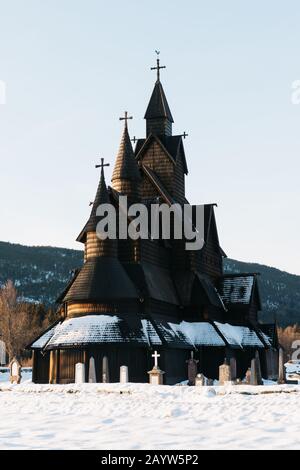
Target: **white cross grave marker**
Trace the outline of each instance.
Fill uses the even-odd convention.
[[[157,368],[158,368],[158,359],[160,356],[161,355],[156,352],[158,351],[154,351],[154,354],[152,356],[154,359],[154,367]]]

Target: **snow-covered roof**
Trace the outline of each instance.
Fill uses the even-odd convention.
[[[210,323],[206,322],[190,322],[182,321],[180,324],[168,323],[174,333],[180,336],[183,335],[186,341],[190,343],[193,346],[225,346],[225,343],[221,337]]]
[[[47,331],[31,345],[31,349],[52,349],[76,346],[84,346],[90,344],[115,343],[135,343],[148,347],[162,346],[162,340],[170,347],[183,348],[192,348],[200,346],[208,346],[222,347],[226,346],[224,339],[233,347],[250,347],[263,348],[264,345],[254,330],[244,326],[236,326],[215,322],[213,326],[210,322],[192,322],[182,321],[178,323],[168,322],[154,315],[150,318],[142,319],[136,314],[98,314],[67,319],[57,324]],[[261,332],[267,345],[271,345],[269,338]]]
[[[147,339],[149,346],[154,345],[158,346],[163,344],[155,329],[153,325],[150,321],[146,319],[141,319],[143,334]]]
[[[43,349],[54,334],[57,325],[56,324],[53,328],[51,328],[38,338],[35,342],[31,344],[31,348],[34,349]]]
[[[77,345],[84,345],[94,343],[127,343],[132,341],[144,344],[149,342],[147,337],[146,337],[142,327],[138,329],[130,328],[126,321],[118,315],[100,314],[98,315],[88,315],[81,317],[68,319],[56,326],[54,334],[48,343],[46,349],[51,349],[57,347],[65,347]]]
[[[218,322],[214,322],[217,328],[221,333],[224,337],[230,346],[239,347],[254,347],[263,348],[264,346],[254,330],[250,329],[249,327],[243,326],[234,326],[227,323],[223,324]]]

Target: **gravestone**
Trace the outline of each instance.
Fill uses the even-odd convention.
[[[88,378],[89,383],[96,383],[97,380],[96,379],[95,361],[94,357],[90,357],[89,364],[89,380]]]
[[[13,358],[9,365],[10,369],[10,382],[20,384],[22,376],[21,375],[21,369],[22,367],[18,360],[15,358]]]
[[[257,351],[256,350],[255,357],[257,364],[257,370],[258,384],[261,385],[263,384],[261,369],[261,366],[259,352]]]
[[[286,382],[285,377],[284,360],[284,352],[282,348],[280,348],[279,351],[279,361],[278,378],[278,384],[283,384]]]
[[[231,380],[231,370],[230,365],[229,365],[225,362],[223,365],[219,366],[219,385],[223,385],[227,382],[230,382]]]
[[[154,359],[154,365],[152,370],[150,371],[148,371],[149,377],[149,383],[153,385],[162,385],[163,383],[163,375],[165,372],[160,369],[158,365],[158,359],[160,356],[157,352],[156,350],[152,356]]]
[[[194,353],[195,352],[191,351],[191,358],[186,361],[188,365],[188,385],[192,386],[195,385],[195,381],[197,374],[197,365],[199,361],[194,359]]]
[[[103,357],[102,366],[102,382],[104,383],[108,383],[110,382],[109,375],[109,367],[107,355]]]
[[[251,373],[250,384],[253,385],[262,385],[262,379],[261,377],[260,362],[259,358],[256,353],[255,356],[256,357],[251,360]]]
[[[120,367],[120,383],[123,384],[128,383],[128,366],[125,365]]]
[[[84,383],[85,383],[85,364],[83,363],[76,363],[75,368],[75,383],[79,384]]]
[[[231,380],[234,381],[237,379],[237,367],[236,358],[234,357],[233,356],[230,360],[231,377]]]
[[[204,386],[205,384],[205,379],[204,375],[200,373],[201,374],[197,374],[195,380],[195,386]]]

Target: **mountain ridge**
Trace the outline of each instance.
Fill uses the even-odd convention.
[[[72,270],[82,265],[83,259],[83,251],[73,249],[47,246],[27,246],[19,244],[0,241],[0,285],[2,285],[9,279],[13,280],[21,297],[25,300],[44,303],[46,305],[54,304],[57,297],[64,288],[70,278]],[[255,272],[260,273],[259,283],[263,306],[263,311],[260,315],[260,320],[264,322],[273,322],[275,318],[280,326],[292,325],[296,323],[300,324],[300,276],[286,272],[274,267],[270,267],[262,264],[243,262],[226,258],[224,262],[224,273]]]

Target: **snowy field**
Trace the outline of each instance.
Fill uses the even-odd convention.
[[[147,384],[129,384],[37,385],[25,380],[21,385],[11,385],[6,381],[3,373],[0,388],[0,449],[220,449],[300,449],[300,386],[293,385],[254,387],[242,385],[223,387],[152,386]]]

